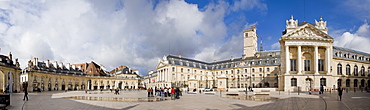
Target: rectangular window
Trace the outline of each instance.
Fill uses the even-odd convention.
[[[318,71],[324,71],[324,60],[318,60]]]
[[[297,71],[296,66],[296,64],[297,60],[295,59],[291,59],[290,62],[290,71]]]
[[[326,86],[326,79],[325,78],[321,78],[320,81],[320,85]]]
[[[304,71],[310,71],[310,67],[311,65],[310,60],[304,60]]]

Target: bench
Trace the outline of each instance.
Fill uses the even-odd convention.
[[[231,95],[235,96],[239,95],[239,93],[231,92],[225,94],[227,95]]]
[[[269,95],[270,94],[270,90],[261,90],[261,92],[256,92],[255,95]]]

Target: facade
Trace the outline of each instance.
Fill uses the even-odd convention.
[[[20,67],[20,65],[17,58],[15,61],[15,63],[12,58],[12,54],[10,53],[9,52],[9,56],[0,55],[0,93],[7,92],[16,92],[20,91],[20,86],[21,86],[19,82],[19,74],[21,70]]]
[[[20,82],[28,82],[28,91],[43,91],[66,90],[96,90],[103,89],[103,90],[120,88],[121,89],[138,89],[138,76],[136,73],[132,73],[132,71],[127,71],[127,67],[123,68],[115,69],[115,73],[109,73],[105,71],[104,67],[93,62],[81,64],[66,64],[54,62],[51,64],[49,60],[40,62],[39,63],[38,58],[34,58],[33,62],[30,60],[26,69],[24,69],[22,73],[21,71]]]
[[[216,88],[223,90],[230,88],[261,87],[273,87],[279,90],[290,91],[296,91],[299,89],[302,91],[317,90],[322,85],[329,90],[336,88],[340,86],[350,89],[359,89],[365,87],[370,87],[370,54],[340,47],[333,46],[334,39],[327,34],[328,30],[326,26],[326,22],[321,18],[313,24],[306,22],[297,23],[299,22],[292,17],[286,23],[286,28],[283,32],[283,34],[279,40],[281,49],[280,51],[257,51],[257,39],[256,28],[254,27],[243,31],[244,35],[244,54],[239,58],[232,57],[228,60],[209,62],[205,62],[192,59],[184,58],[180,55],[176,56],[170,55],[166,56],[158,63],[156,72],[149,73],[148,78],[152,79],[147,82],[150,87],[172,87],[174,86],[194,88]]]

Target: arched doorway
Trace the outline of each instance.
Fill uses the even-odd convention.
[[[313,82],[311,78],[306,78],[305,81],[306,90],[308,91],[312,90]]]

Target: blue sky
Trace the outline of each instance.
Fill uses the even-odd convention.
[[[93,61],[103,65],[108,71],[120,65],[125,65],[137,69],[144,75],[150,70],[154,70],[159,61],[168,54],[176,55],[180,54],[184,57],[210,62],[214,60],[226,60],[232,56],[240,58],[243,52],[242,31],[256,25],[260,43],[262,39],[264,50],[279,50],[278,40],[281,36],[281,32],[285,29],[285,21],[289,19],[291,15],[300,22],[306,21],[312,23],[322,16],[329,30],[329,35],[335,39],[334,45],[370,53],[370,27],[368,22],[370,18],[370,0],[260,0],[143,0],[65,0],[61,1],[41,0],[26,1],[22,0],[1,0],[0,5],[0,42],[1,54],[13,53],[14,58],[19,58],[22,67],[24,68],[28,61],[36,57],[43,61],[48,59],[52,61],[75,64]]]

